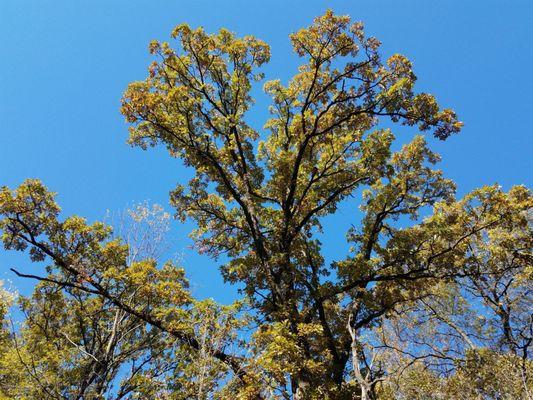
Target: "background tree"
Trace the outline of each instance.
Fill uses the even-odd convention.
[[[431,382],[446,379],[448,394],[469,376],[479,378],[479,388],[462,394],[468,398],[479,396],[529,396],[530,294],[531,255],[530,192],[520,185],[506,193],[496,186],[478,189],[461,200],[455,199],[455,185],[433,166],[440,160],[420,134],[400,147],[387,121],[415,127],[444,140],[462,127],[453,111],[440,108],[432,95],[413,91],[416,79],[409,60],[397,54],[382,62],[377,39],[365,37],[362,25],[328,11],[310,26],[290,36],[295,51],[304,61],[286,86],[278,80],[263,85],[272,99],[271,116],[262,135],[244,121],[253,101],[250,90],[263,75],[257,70],[269,60],[269,45],[251,36],[239,38],[224,28],[216,35],[181,24],[172,31],[176,50],[167,43],[152,42],[149,49],[156,58],[145,81],[131,83],[122,100],[122,112],[130,123],[130,143],[146,148],[160,144],[194,170],[194,178],[170,192],[177,218],[194,220],[198,228],[191,234],[199,252],[228,260],[219,268],[228,283],[243,283],[243,302],[229,307],[192,300],[182,270],[168,263],[160,267],[150,250],[132,258],[132,243],[113,238],[110,229],[99,223],[88,225],[78,216],[59,221],[59,209],[52,196],[39,181],[28,181],[14,191],[4,188],[0,196],[4,248],[29,251],[33,261],[48,260],[50,276],[37,278],[71,296],[77,293],[109,308],[108,324],[120,314],[152,339],[142,379],[152,396],[175,398],[235,397],[242,399],[284,398],[289,399],[410,398],[416,376]],[[327,266],[318,236],[323,218],[335,212],[340,203],[363,190],[362,218],[347,235],[353,250]],[[494,362],[518,371],[505,383],[484,380]],[[491,324],[465,323],[460,318],[472,314],[486,316]],[[241,312],[247,304],[252,309],[247,317]],[[113,371],[103,379],[112,383]],[[109,398],[120,392],[107,390]],[[123,363],[133,363],[129,354]]]

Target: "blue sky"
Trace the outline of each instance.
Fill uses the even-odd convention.
[[[136,201],[150,200],[168,207],[168,191],[189,175],[179,161],[169,158],[161,148],[144,152],[126,145],[127,127],[118,111],[121,94],[129,82],[144,79],[150,59],[146,48],[151,39],[167,40],[172,27],[184,21],[212,32],[224,26],[240,35],[253,34],[272,45],[272,60],[265,69],[267,79],[288,79],[296,70],[299,60],[291,51],[288,34],[308,24],[328,7],[365,23],[367,32],[382,41],[384,56],[400,52],[412,59],[418,79],[418,90],[432,92],[443,106],[454,108],[465,125],[463,132],[444,142],[433,142],[433,149],[443,156],[441,167],[447,176],[457,182],[459,195],[485,184],[499,183],[506,189],[515,183],[531,186],[532,150],[533,81],[531,77],[533,29],[533,2],[529,0],[457,0],[435,1],[420,0],[346,1],[219,1],[163,1],[1,0],[0,12],[0,184],[14,187],[29,177],[41,179],[51,190],[58,192],[58,199],[65,215],[79,214],[92,221],[103,218],[107,210],[119,210]],[[174,251],[184,255],[183,264],[199,297],[212,296],[224,302],[232,299],[234,291],[224,286],[213,261],[195,254],[187,237],[192,225],[173,224],[171,236]],[[344,233],[351,223],[357,223],[355,200],[343,206],[338,215],[327,220],[324,242],[328,259],[341,258],[345,251]],[[25,256],[0,251],[0,279],[8,280],[24,294],[34,283],[15,278],[8,268],[15,267],[24,271],[34,270]],[[256,108],[250,114],[249,122],[259,130],[267,117],[267,98],[259,93]]]

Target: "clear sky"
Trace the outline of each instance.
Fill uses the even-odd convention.
[[[85,216],[91,221],[101,219],[108,210],[120,210],[135,202],[150,200],[168,207],[168,191],[189,175],[180,162],[167,156],[163,150],[143,151],[126,146],[127,127],[118,111],[121,94],[129,82],[144,79],[150,59],[146,48],[151,39],[167,40],[172,27],[184,21],[212,32],[224,26],[240,35],[253,34],[272,45],[272,60],[265,70],[267,79],[288,79],[296,69],[299,60],[291,51],[287,35],[308,24],[328,7],[365,23],[367,32],[383,41],[383,54],[403,53],[413,61],[419,90],[434,93],[442,106],[454,108],[465,125],[461,133],[444,142],[434,142],[433,149],[443,155],[441,166],[447,176],[455,180],[461,195],[480,185],[498,183],[505,188],[521,183],[531,187],[532,180],[533,50],[533,0],[397,0],[307,1],[139,0],[0,0],[0,185],[16,186],[29,177],[41,179],[51,190],[58,192],[58,199],[65,215],[76,214]],[[191,251],[187,235],[192,225],[174,224],[171,234],[174,252],[183,253],[183,264],[199,297],[213,296],[222,301],[230,301],[234,292],[223,285],[214,262]],[[341,258],[345,253],[344,233],[351,223],[356,223],[355,210],[358,198],[342,206],[338,216],[327,220],[325,241],[328,259]],[[16,279],[8,268],[16,267],[25,272],[34,270],[25,256],[0,251],[0,279],[8,280],[24,294],[34,283]],[[249,121],[260,130],[267,116],[267,99],[259,94],[256,109],[251,112]]]

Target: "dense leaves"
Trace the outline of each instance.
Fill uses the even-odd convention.
[[[221,272],[227,283],[241,283],[243,300],[229,306],[192,298],[183,269],[159,259],[166,214],[159,208],[138,207],[130,212],[131,220],[120,229],[74,217],[62,219],[54,197],[38,180],[28,180],[16,189],[3,188],[0,194],[0,228],[5,249],[27,251],[33,261],[46,267],[42,275],[14,272],[40,281],[31,297],[18,299],[25,317],[18,329],[11,329],[4,320],[0,394],[25,398],[45,398],[282,399],[527,399],[532,389],[529,348],[533,339],[531,313],[531,192],[521,185],[506,191],[497,186],[485,186],[457,200],[454,183],[435,167],[440,157],[430,150],[424,131],[443,141],[462,128],[453,110],[441,108],[431,94],[415,92],[416,77],[410,61],[398,53],[382,61],[379,40],[365,35],[362,24],[328,11],[307,28],[289,35],[295,52],[303,62],[286,86],[279,80],[267,81],[263,88],[272,99],[271,116],[261,131],[245,123],[253,102],[250,91],[263,76],[259,68],[270,59],[269,45],[251,36],[239,38],[225,29],[214,35],[182,23],[171,32],[174,45],[153,41],[148,48],[155,57],[146,80],[129,84],[120,108],[130,125],[129,143],[144,149],[161,144],[194,171],[193,179],[174,188],[169,195],[178,219],[196,222],[192,237],[198,251],[223,261]],[[353,228],[346,234],[352,250],[326,264],[319,235],[324,217],[336,212],[340,205],[353,208]],[[397,139],[390,128],[395,122],[419,131],[411,140]],[[11,297],[5,295],[0,310],[6,316]],[[352,200],[360,195],[361,220]]]

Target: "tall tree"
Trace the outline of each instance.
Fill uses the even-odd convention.
[[[365,36],[362,25],[328,11],[309,26],[289,36],[302,65],[286,86],[276,79],[263,85],[272,100],[271,115],[261,134],[244,120],[253,103],[251,89],[263,76],[259,68],[270,59],[269,45],[251,36],[239,38],[225,29],[214,35],[182,23],[171,32],[177,46],[153,41],[149,50],[155,57],[146,80],[130,84],[122,100],[122,112],[131,125],[129,143],[144,148],[161,145],[195,171],[193,179],[171,191],[170,198],[179,220],[192,219],[198,226],[192,234],[197,250],[216,259],[223,254],[226,261],[220,268],[226,282],[243,284],[243,301],[230,307],[192,300],[182,271],[169,263],[159,268],[153,253],[132,257],[131,244],[112,237],[110,229],[101,223],[90,225],[77,216],[61,221],[54,197],[39,181],[29,180],[14,191],[4,187],[0,195],[1,230],[5,249],[27,250],[34,261],[47,261],[49,276],[30,275],[44,282],[40,288],[59,289],[72,301],[80,297],[79,306],[106,315],[99,331],[92,327],[88,343],[79,330],[67,341],[75,348],[97,340],[96,353],[80,350],[95,356],[86,369],[99,372],[107,350],[118,317],[126,343],[116,343],[115,360],[129,366],[148,350],[147,363],[141,367],[144,385],[162,398],[316,399],[387,398],[395,387],[398,393],[409,393],[409,377],[423,369],[430,380],[456,373],[457,380],[474,373],[468,361],[483,362],[479,348],[490,348],[484,366],[495,361],[519,366],[520,396],[528,396],[531,319],[527,317],[530,302],[531,255],[530,192],[520,185],[506,192],[495,186],[481,188],[461,200],[455,200],[455,185],[433,166],[440,160],[420,134],[394,152],[399,141],[385,125],[391,122],[414,127],[444,140],[462,128],[453,110],[441,109],[431,94],[414,92],[415,77],[409,59],[397,54],[382,62],[377,39]],[[350,254],[337,256],[334,263],[326,264],[319,236],[323,219],[362,190],[362,217],[347,234],[352,246]],[[490,328],[461,322],[460,317],[473,314],[490,317]],[[41,318],[73,318],[62,314],[47,317],[35,297],[28,305]],[[107,369],[101,384],[110,389],[118,371]],[[117,398],[118,390],[98,391],[98,396]],[[130,392],[142,397],[141,389],[129,386]],[[71,398],[63,387],[60,395]]]

